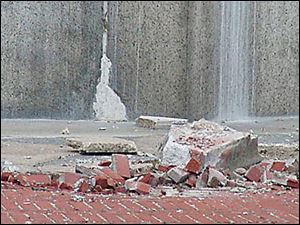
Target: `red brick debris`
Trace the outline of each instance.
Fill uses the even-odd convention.
[[[102,224],[185,224],[196,224],[203,223],[207,224],[222,223],[237,223],[241,224],[248,223],[266,223],[299,224],[299,193],[297,189],[290,190],[283,194],[275,190],[271,192],[254,194],[249,192],[239,195],[229,192],[216,192],[208,197],[204,198],[186,197],[154,197],[146,195],[134,197],[119,194],[108,197],[96,194],[88,194],[74,195],[74,193],[67,191],[58,192],[54,191],[33,190],[29,187],[24,187],[6,182],[2,182],[1,195],[1,224],[68,224],[72,223],[85,224],[95,223]]]
[[[59,190],[67,190],[88,193],[104,193],[108,194],[115,193],[119,193],[134,192],[138,194],[148,194],[158,186],[163,185],[190,189],[228,187],[234,188],[241,185],[239,181],[243,181],[242,187],[247,181],[256,183],[281,185],[291,188],[299,188],[299,181],[297,177],[288,174],[289,166],[284,161],[264,162],[251,166],[248,170],[241,168],[236,169],[236,173],[226,170],[217,170],[216,168],[209,166],[204,167],[204,155],[194,150],[191,153],[192,159],[183,167],[170,165],[156,165],[149,168],[149,163],[140,162],[140,173],[132,171],[130,165],[127,155],[117,154],[113,154],[111,165],[110,161],[100,162],[100,166],[93,168],[89,168],[82,166],[76,166],[74,173],[66,173],[58,175],[38,174],[27,174],[4,172],[1,171],[1,181],[17,184],[26,187],[40,187]],[[239,177],[235,180],[235,175]]]

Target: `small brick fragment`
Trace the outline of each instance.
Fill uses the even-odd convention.
[[[159,170],[157,171],[166,172],[171,168],[167,167],[169,166],[159,165],[157,169]]]
[[[90,190],[90,186],[84,179],[80,184],[79,188],[79,192],[85,193],[89,191]]]
[[[111,178],[108,178],[107,181],[108,187],[110,187],[114,188],[118,186],[118,182],[115,180]]]
[[[116,193],[124,193],[125,195],[126,191],[126,190],[124,186],[118,186],[120,187],[116,187],[115,190]]]
[[[191,158],[189,162],[187,164],[185,168],[186,171],[193,173],[198,174],[201,170],[202,165],[201,165],[200,161],[196,160],[195,158]]]
[[[287,168],[286,169],[286,164],[285,162],[277,161],[275,162],[273,162],[272,167],[271,165],[270,171],[277,171],[282,172],[286,170]]]
[[[80,174],[67,172],[60,176],[59,180],[59,188],[62,189],[74,190],[76,182],[77,182],[83,177]]]
[[[149,194],[151,190],[151,185],[141,182],[137,182],[136,187],[136,192],[138,192],[140,194]]]
[[[98,186],[99,186],[103,189],[108,187],[108,177],[104,175],[105,176],[98,174],[99,175],[95,176],[95,185]]]
[[[28,179],[27,175],[23,174],[18,174],[15,178],[17,183],[22,186],[27,187],[31,186],[30,185],[28,181]]]
[[[122,177],[118,174],[108,167],[101,167],[100,170],[102,172],[107,176],[115,180],[119,183],[124,184],[125,182],[124,178]]]
[[[1,181],[8,181],[10,176],[14,175],[10,172],[2,172],[1,175]]]
[[[236,182],[233,180],[228,180],[226,184],[227,187],[232,187],[232,188],[237,186]]]
[[[97,165],[100,166],[110,166],[112,162],[108,160],[104,160],[102,161]]]
[[[197,160],[199,162],[200,162],[201,165],[204,165],[205,161],[205,157],[204,153],[200,150],[196,148],[192,149],[190,151],[191,158],[193,158]]]
[[[287,186],[294,188],[299,188],[299,181],[295,179],[289,178],[287,181]]]
[[[263,170],[262,169],[259,165],[255,165],[255,166],[250,167],[245,175],[245,176],[248,180],[258,182],[260,181],[263,174]]]
[[[196,187],[197,176],[193,174],[190,174],[188,178],[185,183],[189,186],[192,187]]]
[[[122,177],[126,179],[130,178],[131,177],[129,165],[129,161],[127,156],[126,155],[118,154],[113,154],[112,157],[112,167],[114,172],[115,172]]]
[[[44,187],[52,185],[51,184],[51,177],[50,175],[42,174],[33,174],[28,176],[27,175],[27,180],[30,186],[40,186]]]
[[[149,173],[145,175],[140,177],[138,180],[140,182],[147,183],[145,184],[150,184],[152,180],[153,176],[151,173]]]

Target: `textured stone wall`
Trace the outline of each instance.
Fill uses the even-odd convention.
[[[219,77],[220,11],[220,2],[195,1],[109,1],[109,17],[108,32],[109,36],[108,55],[113,63],[110,84],[126,106],[128,117],[132,120],[141,114],[180,117],[195,119],[203,117],[210,119],[215,117],[218,111]],[[102,51],[102,1],[52,2],[48,1],[32,2],[9,2],[1,2],[1,118],[46,118],[69,119],[94,119],[92,105],[95,100],[96,86],[99,80]],[[251,85],[251,114],[261,116],[295,114],[299,113],[299,2],[253,2],[255,12],[254,53],[255,62],[254,67],[255,78]]]
[[[256,42],[255,47],[255,73],[256,77],[255,86],[255,93],[253,105],[253,113],[259,116],[294,114],[299,114],[299,1],[274,1],[272,2],[256,2],[256,25],[255,38]]]
[[[1,2],[1,118],[73,118],[80,119],[93,117],[92,103],[94,96],[97,79],[100,75],[101,42],[102,34],[101,13],[102,2],[85,2],[81,1],[75,2],[52,1],[28,2],[12,2]]]
[[[198,1],[189,1],[189,8],[188,31],[188,61],[187,59],[188,67],[187,73],[188,97],[188,119],[199,119],[203,117],[207,119],[211,119],[217,116],[218,105],[219,73],[219,61],[220,23],[220,2]]]
[[[120,1],[115,3],[110,2],[111,8],[111,15],[110,52],[109,56],[114,66],[111,82],[111,85],[114,89],[121,97],[127,108],[127,113],[130,118],[135,118],[141,114],[167,116],[185,117],[187,106],[186,70],[187,62],[187,11],[188,2],[184,1]]]

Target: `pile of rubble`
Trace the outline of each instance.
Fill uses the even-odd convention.
[[[299,182],[298,177],[299,165],[298,160],[288,161],[265,161],[250,167],[248,170],[245,168],[238,168],[233,171],[225,170],[219,170],[211,166],[203,167],[203,157],[195,154],[185,166],[163,165],[153,162],[129,161],[127,155],[121,154],[112,154],[112,161],[108,160],[100,162],[98,166],[91,168],[80,165],[77,165],[74,173],[65,173],[60,175],[54,174],[50,175],[46,174],[23,174],[15,172],[6,171],[5,167],[1,169],[1,181],[14,183],[24,186],[35,188],[65,190],[69,190],[77,192],[109,194],[118,193],[129,193],[148,194],[164,187],[172,187],[179,190],[197,190],[203,188],[209,188],[230,187],[232,191],[241,190],[246,187],[258,186],[259,183],[269,185],[276,185],[294,188],[299,188]],[[164,194],[162,190],[161,194]]]
[[[12,164],[1,165],[1,181],[10,182],[29,187],[63,190],[71,190],[76,192],[109,194],[118,193],[131,193],[146,194],[157,193],[157,190],[162,190],[160,194],[165,194],[163,187],[181,190],[196,190],[226,188],[234,192],[238,192],[249,189],[256,190],[261,186],[281,186],[287,188],[299,188],[299,164],[298,159],[281,161],[263,161],[257,150],[258,141],[256,137],[248,133],[239,132],[232,129],[204,119],[190,123],[186,121],[174,121],[174,117],[170,119],[159,118],[155,120],[151,117],[143,117],[138,120],[138,125],[153,128],[172,123],[166,142],[161,146],[159,160],[129,160],[128,153],[136,153],[137,149],[133,142],[122,140],[96,140],[92,139],[84,140],[67,140],[68,145],[84,154],[97,153],[111,153],[111,159],[99,162],[97,166],[88,166],[84,164],[77,164],[74,172],[61,174],[22,174],[14,170]],[[125,154],[120,154],[121,149]]]

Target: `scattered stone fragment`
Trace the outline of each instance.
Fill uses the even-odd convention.
[[[135,184],[136,185],[137,178],[135,177],[130,179],[129,179],[125,181],[125,189],[129,191],[134,191],[136,188]]]
[[[117,138],[79,138],[75,139],[73,138],[71,139],[67,139],[67,145],[76,149],[80,151],[81,153],[86,154],[90,154],[107,153],[111,154],[112,153],[135,153],[137,152],[137,148],[134,142],[128,140]]]
[[[139,163],[137,164],[131,164],[130,166],[130,170],[131,176],[135,176],[144,175],[152,171],[153,169],[153,164],[151,163]]]
[[[69,135],[70,133],[69,129],[67,128],[66,128],[62,130],[61,133],[61,134],[65,135]]]
[[[209,167],[207,167],[200,175],[196,182],[196,188],[198,189],[202,188],[207,187],[207,185],[209,177]]]
[[[140,127],[156,129],[161,128],[168,128],[173,124],[184,124],[188,122],[188,120],[187,119],[173,118],[165,117],[147,116],[140,116],[140,117],[136,119],[136,125]]]
[[[227,179],[221,172],[215,169],[210,167],[209,170],[207,185],[210,187],[217,188],[215,187],[222,186],[226,186],[228,180]]]
[[[186,180],[189,174],[190,173],[188,173],[181,168],[179,167],[175,167],[171,169],[167,172],[167,175],[176,183],[180,183]]]
[[[247,171],[245,168],[237,168],[237,170],[236,168],[234,172],[238,174],[239,175],[245,175]]]
[[[97,174],[94,170],[83,166],[76,165],[75,168],[75,172],[78,173],[83,174],[87,176],[93,176]]]
[[[14,165],[12,164],[14,163],[5,160],[1,160],[1,172],[10,172],[15,173],[13,172],[18,172],[20,171],[19,167],[18,167]]]
[[[246,190],[246,188],[240,187],[235,187],[231,189],[230,192],[237,193],[244,193]]]

